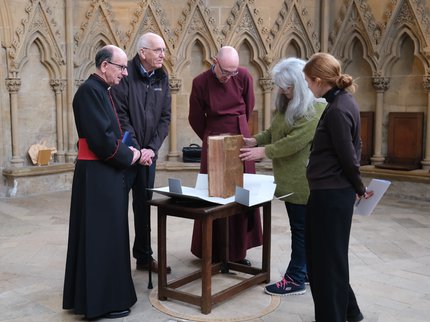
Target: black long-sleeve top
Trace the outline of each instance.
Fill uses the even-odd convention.
[[[350,93],[344,90],[334,87],[323,96],[327,100],[328,104],[319,121],[314,137],[306,173],[310,190],[319,189],[332,189],[345,188],[351,185],[355,190],[359,197],[365,193],[365,187],[361,179],[360,172],[360,156],[361,152],[360,121],[359,109],[355,100]]]

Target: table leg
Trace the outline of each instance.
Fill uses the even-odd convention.
[[[263,206],[263,240],[262,263],[262,271],[267,273],[267,277],[265,281],[266,283],[270,283],[270,261],[271,239],[271,202],[266,202]]]
[[[202,219],[202,268],[201,266],[202,274],[202,283],[201,306],[201,312],[204,314],[210,314],[212,305],[211,296],[211,282],[212,250],[212,233],[213,219],[210,215]]]
[[[221,267],[221,273],[225,274],[229,273],[229,268],[228,264],[229,258],[229,217],[225,217],[227,218],[222,218],[218,219],[222,228],[221,231],[220,242],[221,240],[221,258],[220,258],[222,262]]]

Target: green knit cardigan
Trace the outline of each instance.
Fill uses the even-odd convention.
[[[294,204],[306,204],[309,196],[309,189],[306,177],[306,166],[308,161],[311,145],[317,124],[326,104],[321,102],[314,103],[315,113],[311,118],[302,118],[298,120],[291,126],[287,125],[284,118],[285,114],[275,111],[270,128],[254,136],[257,142],[258,146],[264,146],[266,155],[272,162],[274,178],[277,185],[275,193],[277,197],[293,192],[291,196],[281,199]]]

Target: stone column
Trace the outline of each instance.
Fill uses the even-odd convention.
[[[330,14],[332,11],[329,2],[332,2],[327,0],[322,0],[320,3],[320,40],[321,46],[320,51],[323,52],[327,52],[328,50],[329,29],[330,23]]]
[[[425,146],[425,153],[424,160],[422,160],[422,168],[425,169],[430,169],[430,75],[428,75],[424,77],[423,84],[424,89],[426,90],[428,94],[426,117],[426,127]]]
[[[73,32],[74,20],[73,16],[74,10],[74,5],[73,0],[65,0],[65,22],[66,58],[66,80],[67,78],[65,97],[65,108],[62,110],[65,118],[64,127],[64,133],[66,137],[65,144],[66,151],[65,160],[67,162],[73,162],[77,156],[76,147],[76,134],[73,111],[72,105],[75,87],[74,86],[74,41]]]
[[[383,105],[384,93],[389,87],[390,79],[386,77],[376,76],[372,80],[372,84],[375,89],[377,94],[376,109],[375,115],[374,134],[374,148],[373,155],[371,158],[372,164],[382,164],[385,158],[382,154],[382,134],[383,112]]]
[[[264,118],[263,126],[263,130],[265,130],[269,128],[271,123],[271,94],[274,87],[274,84],[271,78],[260,78],[259,83],[263,90],[264,97],[263,110],[264,108],[263,115],[263,120]]]
[[[16,77],[6,78],[6,86],[8,87],[10,98],[11,123],[11,136],[12,154],[11,165],[19,167],[24,165],[24,159],[20,155],[20,147],[18,125],[18,92],[20,88],[21,84],[21,79]]]
[[[65,162],[65,157],[63,141],[63,109],[62,94],[65,87],[65,80],[58,79],[54,79],[50,81],[50,85],[51,85],[55,94],[56,112],[56,124],[57,140],[56,144],[57,151],[56,158],[57,162]]]
[[[180,156],[179,152],[177,150],[177,94],[180,90],[182,81],[174,77],[169,79],[169,84],[171,92],[171,116],[170,125],[169,148],[169,152],[167,156],[168,161],[178,161]]]

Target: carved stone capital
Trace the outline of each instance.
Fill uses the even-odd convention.
[[[66,80],[58,79],[52,79],[50,82],[50,84],[53,89],[55,93],[59,93],[63,91],[65,87],[66,82],[64,81]]]
[[[7,86],[10,93],[16,93],[19,91],[21,84],[21,80],[18,78],[7,78],[6,81],[6,86]]]
[[[375,76],[376,77],[372,77],[372,84],[373,86],[377,91],[384,92],[389,88],[390,83],[390,79],[389,77]]]
[[[426,75],[425,77],[424,75],[423,81],[423,85],[424,89],[428,91],[429,93],[430,91],[430,75]]]
[[[263,78],[259,80],[259,83],[262,88],[264,92],[268,92],[272,91],[274,87],[274,83],[273,83],[272,79],[268,78]]]
[[[182,84],[182,80],[180,79],[174,78],[170,78],[169,81],[169,86],[171,91],[176,93],[177,92],[180,90]]]

